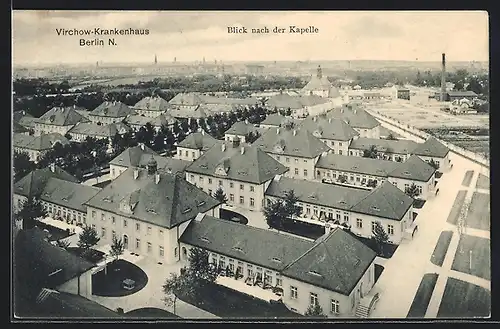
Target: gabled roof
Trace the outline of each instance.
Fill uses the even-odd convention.
[[[196,119],[209,117],[208,116],[212,113],[209,112],[200,105],[198,105],[194,108],[188,108],[174,107],[173,109],[169,110],[169,114],[175,118],[192,118]]]
[[[86,204],[87,206],[111,212],[123,216],[170,229],[182,223],[194,218],[200,213],[205,212],[217,206],[220,202],[188,182],[178,175],[170,174],[159,171],[159,180],[157,184],[155,175],[149,175],[146,169],[129,168],[93,197]],[[123,208],[124,204],[131,207],[127,211]],[[134,170],[138,171],[138,177],[134,178]]]
[[[413,153],[415,149],[419,144],[413,141],[409,140],[393,140],[370,138],[363,138],[362,137],[353,140],[350,145],[348,149],[363,150],[369,150],[372,145],[376,147],[378,151],[387,153],[402,154],[409,154]]]
[[[268,100],[266,104],[268,107],[275,108],[289,108],[293,110],[294,109],[302,109],[303,105],[300,97],[292,96],[289,95],[285,93],[286,94],[280,94],[273,96]]]
[[[388,181],[384,181],[382,184],[375,188],[367,195],[351,208],[351,211],[384,218],[396,220],[401,220],[413,204],[413,199],[407,195]]]
[[[215,145],[219,141],[203,131],[201,132],[194,132],[190,134],[182,141],[178,145],[178,147],[186,148],[191,149],[196,149],[206,151]]]
[[[201,221],[193,220],[186,229],[178,241],[189,244],[206,250],[210,252],[218,253],[254,264],[278,271],[282,270],[288,264],[292,262],[312,247],[313,242],[308,240],[294,237],[289,235],[281,234],[268,230],[222,220],[221,219],[205,215]]]
[[[386,177],[400,165],[398,162],[386,160],[375,159],[353,156],[347,156],[330,153],[325,156],[321,156],[316,164],[316,168],[318,168],[348,172],[377,176],[382,177]]]
[[[380,126],[380,123],[370,114],[364,110],[355,106],[348,105],[341,108],[337,108],[330,111],[326,114],[329,117],[341,119],[345,121],[351,126],[355,128],[366,129],[371,129],[375,127]]]
[[[13,121],[15,122],[19,122],[20,119],[24,117],[27,118],[32,118],[34,117],[30,114],[25,112],[26,111],[21,110],[19,111],[14,111],[13,114]]]
[[[324,90],[330,90],[330,89],[332,85],[326,76],[324,76],[318,77],[317,75],[313,75],[310,80],[303,88],[303,90],[307,91]]]
[[[258,148],[247,144],[242,144],[234,148],[230,142],[222,142],[210,149],[200,157],[193,162],[186,170],[186,172],[207,175],[256,184],[261,184],[272,179],[277,175],[281,175],[287,171],[286,167]]]
[[[265,192],[265,195],[280,198],[284,198],[289,190],[293,190],[299,202],[314,204],[321,206],[337,208],[338,209],[349,210],[363,198],[371,192],[363,189],[323,183],[305,180],[299,180],[286,177],[282,177],[278,180],[273,180]]]
[[[299,258],[284,269],[282,273],[286,276],[324,288],[348,296],[373,262],[376,256],[376,253],[357,239],[339,228],[334,228],[330,233],[320,238],[315,242],[314,246]]]
[[[54,171],[51,171],[50,167],[39,169],[34,170],[22,178],[14,184],[14,194],[16,194],[28,197],[35,196],[39,196],[44,189],[48,181],[52,178],[58,178],[58,179],[74,183],[78,183],[77,179],[59,167],[55,165],[53,167]]]
[[[121,102],[113,101],[105,101],[92,111],[91,111],[90,115],[96,116],[109,117],[117,118],[122,117],[129,115],[133,112],[132,108]]]
[[[37,123],[50,125],[61,126],[71,126],[76,124],[79,122],[86,122],[90,121],[75,110],[85,110],[84,108],[78,107],[74,107],[54,107],[39,118],[35,122]]]
[[[86,272],[95,266],[95,265],[63,249],[52,244],[44,239],[46,236],[43,231],[37,228],[22,230],[18,233],[16,239],[17,251],[21,253],[20,258],[32,265],[38,276],[46,278],[47,288],[55,288],[81,274]]]
[[[203,95],[199,95],[199,97],[204,104],[230,105],[249,105],[249,106],[258,104],[260,103],[258,99],[253,97],[241,98],[222,97],[214,96]]]
[[[302,105],[305,106],[313,106],[323,104],[330,103],[330,100],[326,98],[316,95],[303,95],[305,96],[300,96],[299,100]]]
[[[141,146],[130,147],[125,150],[120,154],[110,161],[110,165],[114,165],[126,167],[138,167],[140,163],[142,157],[145,155],[152,155],[159,156],[156,152],[151,149],[143,144],[139,145]]]
[[[163,113],[154,118],[137,115],[131,115],[126,118],[126,121],[131,125],[141,126],[145,126],[148,122],[149,123],[154,127],[160,127],[163,125],[168,126],[173,124],[177,121],[175,118],[168,114],[163,114]]]
[[[286,276],[330,290],[348,296],[359,280],[373,261],[376,255],[372,250],[347,233],[339,229],[334,229],[329,233],[315,242],[294,236],[281,234],[267,230],[222,220],[211,216],[204,216],[201,221],[195,220],[190,223],[180,238],[180,242],[194,246],[235,259],[280,272]],[[308,273],[314,270],[314,274]]]
[[[193,93],[179,93],[169,101],[169,104],[173,105],[184,106],[195,106],[203,104],[204,102],[200,96],[200,95]]]
[[[324,152],[328,152],[330,148],[324,144],[321,140],[314,136],[308,131],[304,129],[272,128],[267,131],[252,144],[269,153],[307,158],[314,158],[320,155]]]
[[[435,173],[436,169],[418,157],[419,156],[412,155],[404,162],[399,164],[394,170],[390,172],[388,176],[391,177],[399,178],[418,181],[427,182],[431,179]]]
[[[104,125],[99,125],[95,123],[89,122],[84,122],[76,125],[67,132],[73,134],[81,134],[91,136],[107,137],[110,138],[114,136],[118,133],[122,134],[127,132],[131,130],[131,128],[121,122]]]
[[[261,125],[265,125],[279,127],[283,125],[284,123],[289,122],[297,123],[299,121],[294,119],[283,116],[279,114],[270,114],[272,115],[267,115],[265,120],[260,123]]]
[[[337,140],[342,141],[348,141],[359,135],[359,133],[346,123],[342,120],[333,118],[328,118],[321,116],[316,116],[314,117],[310,117],[304,120],[300,123],[300,127],[301,127],[307,130],[315,136],[321,139]]]
[[[52,149],[55,144],[58,143],[65,145],[69,144],[68,139],[58,133],[53,133],[45,134],[38,136],[30,136],[23,134],[13,133],[13,146],[16,147],[31,150],[41,151],[45,150]]]
[[[420,143],[412,152],[412,154],[423,156],[444,158],[449,152],[449,149],[441,143],[434,137],[429,137],[424,143]]]
[[[258,132],[261,134],[268,128],[261,128],[257,125],[256,125],[242,121],[238,121],[233,124],[225,133],[225,134],[236,135],[246,135],[251,132],[253,133]]]
[[[133,108],[140,110],[153,111],[157,111],[162,112],[166,111],[171,108],[171,105],[164,99],[158,96],[150,97],[149,96],[142,99],[133,106]]]
[[[477,95],[475,92],[471,91],[449,91],[446,93],[450,96],[455,97],[476,97]]]
[[[13,133],[24,133],[29,132],[29,130],[23,126],[18,123],[19,122],[14,121],[13,124]]]
[[[40,199],[44,201],[52,203],[68,208],[86,213],[86,208],[83,204],[99,192],[100,188],[84,185],[77,182],[73,182],[52,177],[49,178],[40,194]]]
[[[18,121],[19,124],[27,128],[34,128],[36,120],[37,120],[36,118],[29,116],[22,116]]]

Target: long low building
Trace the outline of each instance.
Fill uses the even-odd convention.
[[[327,230],[324,236],[315,241],[308,240],[267,230],[230,222],[209,216],[200,216],[189,224],[179,240],[182,252],[181,261],[188,263],[189,250],[194,247],[208,251],[210,262],[218,267],[240,275],[239,281],[252,285],[259,281],[266,287],[271,287],[282,291],[282,302],[291,310],[303,315],[309,307],[321,306],[324,314],[331,318],[340,317],[353,317],[361,300],[368,297],[375,281],[375,271],[374,266],[375,252],[344,231],[338,228]]]
[[[435,177],[436,169],[417,156],[413,155],[402,163],[392,161],[359,157],[344,156],[333,154],[329,154],[320,158],[316,165],[316,180],[328,183],[344,184],[372,188],[377,186],[384,181],[388,180],[403,191],[414,183],[420,191],[419,198],[427,199],[435,189]]]
[[[287,192],[293,190],[298,199],[298,205],[301,209],[301,213],[296,219],[308,222],[312,221],[323,222],[332,221],[336,224],[346,224],[354,234],[368,238],[372,237],[372,229],[376,222],[380,222],[388,234],[391,242],[398,245],[405,236],[407,230],[413,222],[413,199],[400,190],[392,184],[386,181],[373,190],[362,189],[287,178],[282,177],[272,181],[265,193],[267,203],[280,199],[284,199]]]
[[[116,134],[122,135],[132,130],[131,128],[121,122],[111,123],[106,125],[89,122],[79,122],[71,129],[67,133],[71,135],[73,141],[83,142],[88,137],[99,139],[108,139],[110,142]]]
[[[360,137],[352,141],[349,147],[349,156],[363,156],[365,151],[369,151],[373,147],[375,147],[379,157],[388,160],[401,162],[406,160],[418,146],[418,143],[410,140],[392,140],[373,138],[366,138]]]
[[[13,133],[13,145],[14,151],[28,154],[30,160],[36,163],[41,159],[44,154],[53,148],[56,143],[63,145],[69,144],[68,139],[58,133],[53,133],[45,134],[38,136],[33,136],[27,135],[20,133]]]

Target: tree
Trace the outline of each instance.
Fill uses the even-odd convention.
[[[378,151],[375,145],[371,145],[368,150],[364,150],[363,153],[363,157],[375,159],[378,158]]]
[[[389,237],[387,233],[380,222],[376,221],[374,226],[372,229],[372,239],[374,240],[376,247],[377,247],[380,254],[383,254],[383,245],[389,242]]]
[[[189,261],[189,266],[186,273],[192,277],[193,284],[198,288],[202,288],[208,284],[214,283],[217,277],[217,273],[216,269],[213,265],[209,263],[209,254],[206,250],[199,248],[190,248],[188,259]]]
[[[310,304],[304,315],[307,317],[324,318],[328,317],[323,313],[322,307],[317,303],[314,306]]]
[[[386,139],[389,140],[397,140],[397,139],[392,132],[390,133],[389,133]]]
[[[119,256],[123,254],[124,250],[124,245],[122,239],[117,238],[115,234],[112,239],[112,243],[110,252],[110,256],[115,257],[115,261],[119,259]]]
[[[61,239],[56,241],[56,245],[61,248],[66,249],[70,246],[70,242],[66,240]]]
[[[100,240],[100,239],[97,232],[93,227],[89,226],[85,226],[82,231],[79,235],[78,247],[82,248],[86,250],[96,245]]]
[[[194,294],[194,288],[191,283],[191,279],[188,274],[183,274],[179,275],[176,273],[171,273],[169,278],[167,278],[162,288],[165,295],[163,299],[164,303],[168,306],[173,306],[173,313],[176,314],[176,302],[179,295],[189,296]]]
[[[377,185],[377,180],[368,179],[367,183],[367,187],[370,187],[375,188]]]
[[[214,198],[223,203],[226,203],[228,200],[224,192],[221,187],[218,187],[214,194]]]
[[[266,221],[270,228],[276,228],[278,231],[283,228],[284,220],[287,214],[286,206],[282,200],[278,200],[274,201],[270,200],[265,206],[263,210],[264,215],[266,219]]]
[[[405,189],[405,193],[409,196],[414,199],[419,195],[420,195],[420,192],[417,186],[413,183],[410,186]]]
[[[284,206],[285,208],[286,217],[299,216],[301,212],[301,208],[297,205],[299,199],[295,194],[294,190],[290,190],[285,192]]]
[[[469,201],[471,200],[465,200],[460,210],[457,221],[457,231],[460,239],[465,232],[466,234],[468,212],[469,212],[471,202]],[[460,252],[463,253],[463,251],[462,244],[458,244],[460,245]]]
[[[434,161],[434,159],[432,159],[429,161],[429,165],[433,167],[434,169],[439,170],[439,166],[440,167],[438,162]]]
[[[23,228],[28,229],[33,228],[36,224],[35,219],[42,218],[47,216],[47,212],[40,202],[40,200],[34,197],[30,197],[23,203],[21,208],[17,214],[17,218],[23,221]]]
[[[30,160],[30,159],[28,154],[24,152],[14,152],[13,164],[14,174],[14,181],[17,181],[35,169],[36,169],[36,164]]]
[[[338,181],[341,183],[346,183],[347,181],[347,176],[345,175],[339,175],[338,177]]]

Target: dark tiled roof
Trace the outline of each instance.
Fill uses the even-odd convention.
[[[300,123],[300,126],[307,130],[317,137],[323,139],[346,141],[353,139],[355,136],[359,136],[359,133],[346,123],[343,120],[331,118],[327,118],[322,116],[318,116],[314,117],[311,117],[304,120]]]
[[[288,118],[278,114],[272,114],[267,116],[265,120],[261,122],[261,125],[266,125],[279,127],[283,125],[284,123],[289,122],[297,123],[300,121],[290,118]]]
[[[134,180],[134,171],[137,169],[129,168],[86,203],[86,205],[152,224],[167,228],[171,228],[195,217],[198,213],[208,211],[221,203],[215,199],[177,175],[160,172],[160,180],[156,184],[154,175],[149,175],[145,169],[138,169],[138,177]]]
[[[174,124],[177,120],[173,117],[168,114],[163,114],[163,113],[158,116],[154,118],[147,117],[139,115],[131,115],[126,118],[126,121],[131,125],[144,126],[148,123],[155,127],[160,127],[163,125],[167,126],[170,125]]]
[[[88,120],[83,116],[75,110],[86,110],[79,107],[54,107],[35,121],[37,123],[60,126],[68,126],[77,124],[79,122],[87,122]]]
[[[23,134],[14,133],[13,138],[13,146],[25,149],[41,151],[51,149],[53,148],[54,144],[59,143],[63,145],[69,144],[69,141],[65,137],[58,133],[53,133],[45,134],[38,136],[31,136]]]
[[[77,179],[59,167],[54,165],[54,172],[52,172],[50,168],[37,169],[28,174],[22,178],[14,184],[14,193],[28,197],[33,196],[37,196],[41,194],[45,187],[48,181],[52,178],[56,178],[70,182],[74,183],[78,183]]]
[[[271,128],[266,132],[252,144],[266,152],[281,155],[285,155],[309,158],[313,158],[319,156],[324,152],[328,152],[330,148],[324,144],[321,140],[314,136],[308,131],[304,129]]]
[[[404,162],[399,164],[394,170],[389,173],[388,177],[393,177],[424,182],[428,182],[435,173],[437,171],[433,167],[418,157],[419,156],[412,155]]]
[[[186,170],[186,172],[201,174],[257,184],[261,184],[273,178],[277,175],[281,175],[287,171],[286,167],[258,148],[247,144],[242,144],[237,147],[233,147],[231,142],[222,142],[210,149],[199,158],[194,161]]]
[[[26,230],[21,230],[18,234],[16,240],[17,250],[22,250],[23,258],[30,263],[36,268],[37,275],[47,278],[51,288],[55,288],[60,285],[91,269],[95,265],[69,252],[62,248],[56,246],[45,240],[45,236],[44,232],[37,228]]]
[[[29,116],[24,116],[20,118],[18,122],[19,124],[27,128],[34,128],[35,124],[36,118]]]
[[[89,122],[83,122],[85,123],[80,123],[76,125],[67,132],[73,134],[81,134],[91,136],[106,137],[110,138],[115,136],[116,133],[123,134],[131,130],[131,128],[121,122],[117,123],[113,123],[105,125],[99,125],[95,123]]]
[[[153,155],[153,157],[157,163],[157,169],[169,173],[178,174],[182,174],[188,166],[193,163],[190,161],[184,160],[171,158],[157,155]],[[147,168],[147,164],[151,159],[151,155],[143,154],[140,159],[139,163],[137,167],[143,168]]]
[[[180,239],[181,242],[259,266],[277,271],[287,276],[292,277],[298,280],[348,295],[373,261],[376,254],[370,249],[348,234],[339,229],[334,229],[330,234],[326,235],[315,242],[293,236],[281,234],[267,230],[230,222],[209,216],[205,216],[201,221],[193,220],[186,229]],[[314,271],[318,274],[310,274],[309,271]]]
[[[259,104],[259,100],[255,98],[251,97],[245,98],[237,98],[223,97],[211,96],[203,95],[199,95],[199,96],[201,100],[204,104],[231,105],[250,105],[248,106]]]
[[[339,209],[348,210],[358,203],[359,201],[370,193],[368,190],[331,184],[327,184],[304,180],[299,180],[286,177],[282,177],[278,180],[273,180],[267,189],[264,195],[275,197],[284,198],[287,191],[293,190],[299,201],[304,203],[315,204],[320,206],[333,207]]]
[[[279,94],[274,96],[273,96],[268,100],[266,104],[268,107],[275,108],[289,108],[293,110],[294,109],[300,109],[304,108],[300,98],[301,97],[291,96],[287,94]]]
[[[21,110],[22,111],[17,111],[13,112],[13,121],[15,122],[19,122],[20,119],[24,117],[29,118],[33,118],[33,116],[26,112]]]
[[[261,135],[266,129],[267,131],[267,128],[260,128],[257,124],[257,126],[253,124],[241,121],[237,122],[235,122],[225,133],[225,134],[238,135],[246,135],[250,132],[254,133],[258,131]]]
[[[29,130],[23,126],[18,123],[19,122],[14,121],[13,124],[13,132],[16,133],[24,133],[29,132]]]
[[[146,97],[141,100],[134,105],[133,108],[141,110],[152,111],[158,111],[160,112],[167,111],[171,106],[166,100],[158,96],[154,97]]]
[[[412,154],[423,156],[434,157],[444,158],[448,153],[449,149],[441,143],[434,137],[430,137],[423,143],[418,144],[418,146],[413,150]]]
[[[371,129],[380,125],[380,123],[371,115],[364,110],[355,106],[350,107],[344,106],[341,108],[334,109],[328,112],[328,117],[336,118],[341,119],[345,121],[351,126],[355,128],[367,129]]]
[[[144,145],[140,145],[142,146],[129,147],[119,155],[110,161],[110,164],[127,167],[138,167],[143,156],[144,155],[159,155],[155,151]]]
[[[56,317],[57,319],[72,318],[121,318],[121,315],[95,302],[78,295],[55,291],[53,290],[44,289],[41,294],[45,297],[38,300],[38,308],[44,312],[39,316]]]
[[[100,188],[85,185],[51,177],[46,183],[40,196],[41,200],[52,203],[75,210],[86,213],[86,206],[83,204],[99,192]]]
[[[357,139],[354,139],[348,149],[363,150],[369,150],[373,144],[377,149],[377,151],[381,152],[397,154],[411,154],[419,144],[415,142],[410,140],[393,140],[370,138],[363,138],[361,137]]]
[[[339,228],[334,228],[330,233],[318,239],[310,250],[284,269],[283,274],[296,279],[300,281],[305,282],[348,296],[373,262],[376,256],[375,252],[355,238]]]
[[[112,101],[105,101],[92,111],[90,115],[96,116],[107,117],[113,117],[115,118],[124,117],[131,114],[134,111],[130,107],[126,105],[121,102]]]
[[[219,141],[203,131],[204,132],[194,132],[188,135],[184,140],[179,143],[178,147],[193,149],[197,149],[199,150],[206,151],[215,145]]]
[[[172,105],[194,106],[200,105],[204,103],[204,102],[200,96],[200,95],[193,93],[179,93],[173,98],[168,102]]]
[[[193,118],[195,119],[204,118],[208,117],[211,113],[201,107],[201,105],[198,105],[194,108],[183,108],[177,107],[176,108],[177,104],[173,109],[169,110],[169,114],[175,118]]]
[[[323,97],[316,95],[306,95],[300,97],[300,101],[303,106],[312,106],[329,103],[331,101]]]
[[[413,199],[392,184],[385,180],[381,185],[374,189],[364,198],[351,208],[351,211],[394,220],[401,220],[413,203]]]
[[[317,75],[313,75],[310,80],[303,88],[303,90],[309,91],[320,90],[330,90],[330,89],[332,85],[326,76],[318,77]]]
[[[211,216],[205,216],[201,221],[193,220],[186,229],[178,241],[245,261],[271,269],[278,271],[282,270],[286,265],[292,262],[313,246],[313,242],[308,240],[294,237],[289,235],[281,234],[272,231],[222,220]]]
[[[333,154],[329,154],[325,156],[321,156],[316,165],[316,168],[335,170],[346,172],[349,172],[375,176],[386,177],[400,165],[398,162],[392,161],[375,159],[353,156],[348,156]]]

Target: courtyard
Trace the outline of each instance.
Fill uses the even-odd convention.
[[[472,195],[471,201],[467,216],[466,223],[467,227],[469,227],[481,230],[490,231],[490,195],[484,193],[474,192]]]
[[[489,191],[490,185],[490,181],[489,177],[486,176],[481,173],[480,173],[477,180],[476,185],[476,189],[488,189]]]
[[[455,199],[448,216],[447,221],[449,223],[453,225],[456,225],[462,208],[468,191],[462,190],[457,193],[457,194]]]
[[[488,317],[491,313],[491,292],[481,287],[464,281],[453,278],[448,278],[437,316],[440,318],[460,318],[483,317]]]
[[[114,297],[120,297],[133,294],[139,291],[145,287],[148,281],[148,277],[144,271],[138,266],[124,260],[120,259],[104,265],[108,268],[101,270],[92,276],[92,293],[97,296]]]
[[[491,263],[490,240],[488,239],[478,237],[469,235],[462,235],[460,238],[456,253],[455,254],[452,266],[452,270],[473,275],[487,280],[491,280]]]

